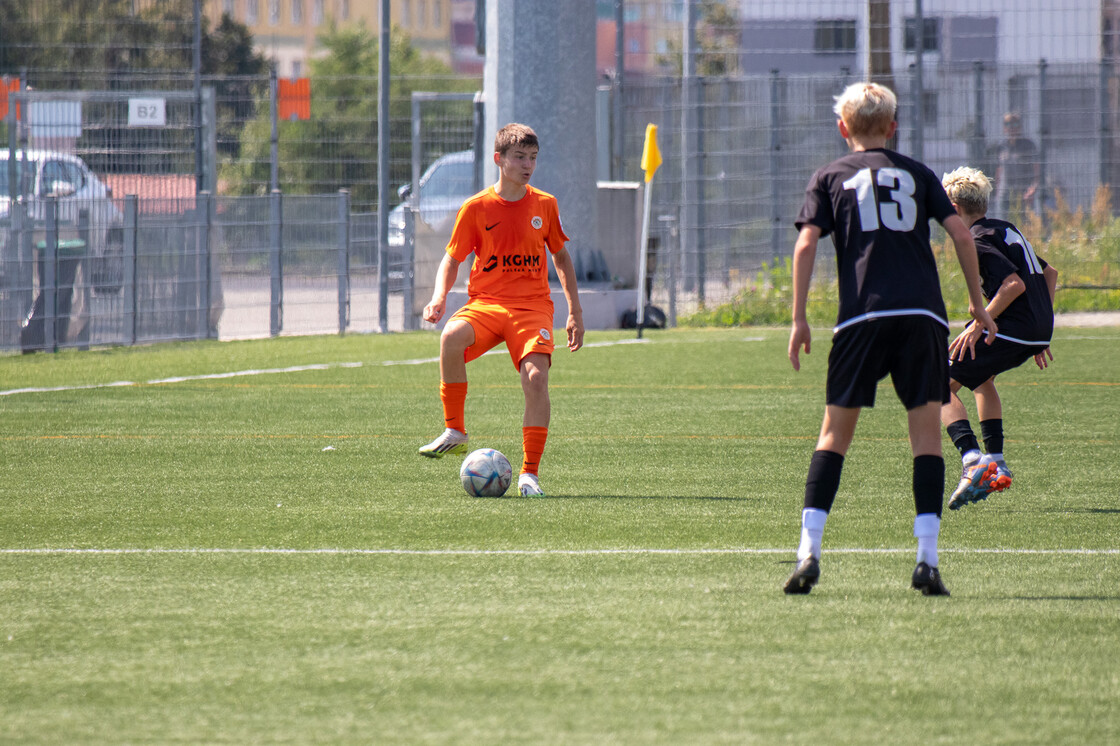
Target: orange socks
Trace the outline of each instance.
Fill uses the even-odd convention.
[[[528,473],[537,474],[548,434],[548,427],[539,427],[525,426],[523,430],[523,448],[524,458],[520,473]]]
[[[465,403],[467,388],[467,382],[449,383],[440,381],[440,396],[445,418],[445,426],[465,433]],[[527,426],[522,428],[523,434],[523,461],[520,473],[528,473],[537,474],[548,436],[548,427]]]
[[[445,383],[441,381],[440,386],[440,395],[445,417],[445,426],[465,433],[465,400],[467,392],[467,382]]]

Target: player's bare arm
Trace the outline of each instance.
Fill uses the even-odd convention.
[[[565,247],[560,250],[553,254],[553,261],[560,284],[568,304],[569,313],[565,326],[568,347],[572,352],[582,348],[585,330],[575,275],[574,264]]]
[[[1058,272],[1052,265],[1048,264],[1043,270],[1043,274],[1049,293],[1052,308],[1053,306],[1056,295],[1056,288]]]
[[[1043,273],[1048,289],[1052,308],[1056,295],[1056,288],[1058,272],[1053,266],[1048,264],[1044,269]],[[1040,370],[1045,369],[1054,358],[1051,350],[1048,346],[1046,349],[1036,354],[1034,358],[1036,364]]]
[[[943,226],[954,244],[955,252],[967,285],[969,298],[969,313],[983,329],[989,332],[987,344],[991,344],[994,340],[998,327],[984,306],[979,270],[979,263],[974,241],[968,228],[958,215],[951,215],[945,219]],[[975,354],[974,343],[970,353]]]
[[[1000,287],[985,308],[993,319],[997,319],[1007,307],[1026,290],[1026,285],[1017,273],[1012,273],[1003,280]],[[950,360],[956,360],[963,359],[965,349],[970,350],[973,357],[975,356],[975,345],[983,333],[982,327],[974,322],[970,322],[965,329],[950,345]]]
[[[437,271],[435,286],[431,300],[423,309],[422,319],[430,323],[437,323],[442,317],[446,309],[446,298],[457,277],[460,263],[448,254],[445,254]]]
[[[811,353],[811,331],[807,321],[807,298],[819,239],[821,232],[820,227],[809,224],[801,229],[794,249],[793,264],[793,319],[788,350],[788,355],[795,372],[800,370],[800,351],[803,347],[806,355]]]

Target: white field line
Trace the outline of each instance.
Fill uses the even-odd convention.
[[[712,555],[793,555],[796,550],[788,548],[706,548],[688,549],[655,548],[551,549],[412,549],[388,548],[164,548],[45,548],[0,548],[0,555],[212,555],[216,554],[243,555],[395,555],[420,556],[566,556],[655,555],[693,556]],[[939,553],[966,554],[1100,556],[1120,555],[1120,549],[1025,549],[1003,548],[940,548]],[[914,548],[836,548],[827,550],[826,554],[889,554],[914,553]]]
[[[367,363],[359,362],[350,362],[311,364],[278,368],[254,369],[219,373],[169,377],[149,380],[141,382],[133,381],[119,381],[106,383],[49,387],[32,387],[4,390],[0,390],[0,397],[21,394],[62,392],[146,385],[161,385],[196,381],[226,379],[239,377],[327,370],[337,368],[360,368],[366,366],[391,366],[433,364],[439,361],[438,357],[383,361]],[[644,340],[632,339],[588,344],[584,347],[603,347],[627,344],[644,343]],[[491,350],[484,355],[507,354],[504,350]]]

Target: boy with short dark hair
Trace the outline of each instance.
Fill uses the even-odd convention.
[[[961,167],[943,176],[942,183],[954,207],[970,231],[977,247],[982,286],[990,316],[999,320],[1000,329],[989,346],[974,346],[983,331],[971,324],[950,344],[950,401],[943,406],[940,416],[950,438],[962,455],[962,477],[950,498],[949,507],[953,511],[1011,486],[1013,476],[1004,459],[1003,406],[995,385],[995,377],[1032,359],[1041,370],[1054,358],[1049,348],[1054,322],[1053,307],[1058,271],[1035,253],[1030,243],[1012,222],[986,217],[993,186],[985,174],[976,168]],[[966,409],[958,394],[962,386],[974,391],[981,431],[987,453],[981,454],[979,443],[971,427]],[[965,356],[965,349],[975,349],[975,355]]]
[[[436,324],[444,315],[447,295],[457,278],[459,265],[474,253],[468,284],[468,302],[448,319],[440,339],[440,395],[447,429],[436,440],[418,449],[421,455],[436,458],[448,453],[465,454],[468,438],[465,426],[466,364],[504,341],[520,377],[525,400],[522,432],[524,456],[517,484],[520,495],[544,495],[537,473],[547,438],[550,415],[548,376],[553,349],[553,306],[548,280],[548,257],[550,253],[570,311],[565,326],[568,348],[574,352],[583,345],[584,329],[573,261],[563,245],[568,239],[561,224],[555,196],[529,186],[540,145],[536,133],[525,124],[511,123],[502,128],[495,137],[493,158],[499,169],[498,182],[467,200],[459,210],[446,253],[439,266],[433,296],[423,312],[424,320]]]
[[[995,325],[983,307],[975,248],[967,228],[957,215],[936,176],[924,164],[885,148],[897,127],[897,100],[891,90],[874,83],[855,83],[836,99],[837,128],[852,151],[814,173],[796,222],[799,232],[793,258],[793,319],[788,352],[795,371],[800,369],[800,349],[810,352],[811,334],[806,315],[806,303],[819,237],[832,234],[838,263],[839,313],[828,364],[825,416],[807,477],[797,567],[782,588],[788,594],[807,594],[818,581],[823,529],[838,490],[844,458],[850,446],[861,408],[873,406],[878,382],[889,374],[907,413],[909,436],[913,457],[914,533],[918,541],[917,562],[910,584],[925,595],[949,595],[938,570],[937,548],[945,480],[939,418],[942,403],[948,400],[948,324],[930,240],[929,219],[938,219],[951,237],[968,286],[970,311],[982,326],[995,333]]]

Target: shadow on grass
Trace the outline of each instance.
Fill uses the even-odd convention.
[[[1038,509],[1033,507],[1017,509],[1013,508],[1003,507],[1002,510],[1007,513],[1018,513],[1035,515],[1040,514],[1098,514],[1103,515],[1120,514],[1120,508],[1104,508],[1082,507],[1069,508],[1067,507],[1049,507]]]
[[[525,500],[633,500],[716,501],[749,501],[754,498],[721,496],[679,496],[665,495],[661,496],[643,495],[558,495],[554,494],[530,496],[522,496],[515,493],[496,497],[490,496],[480,496],[475,499],[508,500],[512,499]]]
[[[1076,595],[1034,596],[1015,595],[1017,596],[988,596],[992,599],[1026,601],[1081,601],[1085,602],[1120,601],[1120,595]]]

